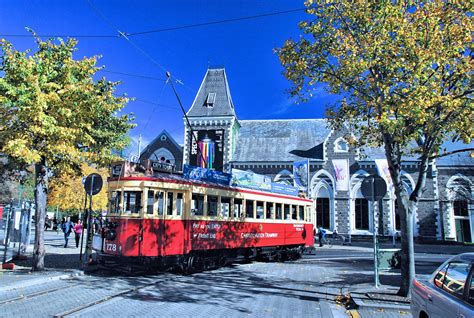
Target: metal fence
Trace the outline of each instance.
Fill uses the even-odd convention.
[[[13,202],[9,205],[3,207],[3,212],[1,216],[0,223],[0,260],[3,264],[7,262],[17,255],[24,255],[30,243],[32,217],[34,213],[34,203],[27,201],[23,201],[19,202]]]

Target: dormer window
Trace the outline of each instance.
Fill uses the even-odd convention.
[[[334,150],[336,152],[348,152],[349,148],[349,146],[347,142],[341,137],[335,141],[335,145]]]
[[[216,95],[216,93],[208,93],[208,94],[205,105],[207,107],[213,107],[215,101]]]

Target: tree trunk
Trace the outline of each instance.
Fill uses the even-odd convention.
[[[398,293],[401,296],[408,296],[410,292],[411,283],[415,275],[414,241],[413,234],[413,219],[415,203],[409,202],[408,197],[403,188],[395,191],[397,196],[398,206],[400,216],[401,234],[401,284]]]
[[[43,158],[40,163],[35,166],[36,179],[35,182],[35,202],[36,206],[35,219],[35,236],[33,256],[33,262],[32,271],[40,271],[44,270],[44,258],[45,254],[44,239],[44,230],[46,211],[48,184],[49,174]]]

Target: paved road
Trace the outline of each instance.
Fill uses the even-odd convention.
[[[373,289],[372,256],[369,249],[362,247],[317,248],[317,255],[307,255],[299,261],[283,263],[263,263],[239,264],[189,276],[181,276],[168,273],[143,277],[86,275],[63,279],[49,280],[42,283],[0,291],[0,317],[47,317],[56,316],[79,317],[93,317],[100,315],[122,317],[126,316],[205,317],[223,316],[228,317],[256,316],[271,317],[289,317],[293,316],[314,317],[347,316],[344,309],[335,305],[334,300],[335,296],[348,290],[364,291],[360,294]],[[79,250],[74,247],[63,249],[62,233],[48,232],[46,236],[47,256],[46,265],[57,270],[79,268],[78,254]],[[450,255],[419,253],[415,256],[417,260],[417,272],[429,274]],[[394,271],[381,273],[381,282],[386,290],[395,292],[399,283],[399,273]],[[378,311],[365,308],[364,317],[411,317],[406,311]]]

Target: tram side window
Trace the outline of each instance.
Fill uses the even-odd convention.
[[[148,190],[147,195],[147,214],[153,214],[154,206],[154,191],[150,190]]]
[[[167,195],[167,215],[172,215],[173,213],[173,192],[168,192]]]
[[[263,219],[264,217],[264,202],[258,201],[257,200],[256,217],[258,219]]]
[[[128,214],[135,214],[140,212],[141,208],[141,204],[142,192],[138,191],[125,191],[124,193],[125,213]]]
[[[162,216],[164,213],[164,192],[160,191],[158,192],[156,192],[155,197],[158,203],[158,215]]]
[[[222,216],[225,218],[229,218],[230,216],[231,199],[227,197],[221,197],[221,206]]]
[[[216,196],[207,195],[207,215],[210,216],[217,216],[218,212],[218,197]]]
[[[246,217],[249,218],[254,218],[254,201],[252,200],[246,200]]]
[[[296,205],[292,205],[291,208],[291,212],[292,210],[291,214],[292,220],[297,220],[297,207]]]
[[[184,208],[184,204],[183,193],[177,193],[176,198],[176,203],[177,215],[180,216],[182,215]]]
[[[267,202],[266,205],[266,219],[274,219],[274,207],[273,203]]]
[[[282,218],[282,204],[280,203],[276,203],[276,218],[277,220],[281,220]]]
[[[243,217],[243,200],[241,199],[234,199],[234,216],[235,218],[239,218]]]
[[[303,221],[304,219],[305,221],[304,214],[304,206],[298,206],[299,214],[299,220]]]
[[[290,206],[286,204],[284,204],[284,219],[286,220],[290,220]]]
[[[204,215],[203,214],[204,206],[204,195],[197,194],[193,193],[192,195],[191,208],[191,215],[200,216]]]
[[[116,191],[118,192],[113,192],[111,202],[111,213],[115,213],[118,214],[120,213],[121,195],[122,194],[121,191]]]

